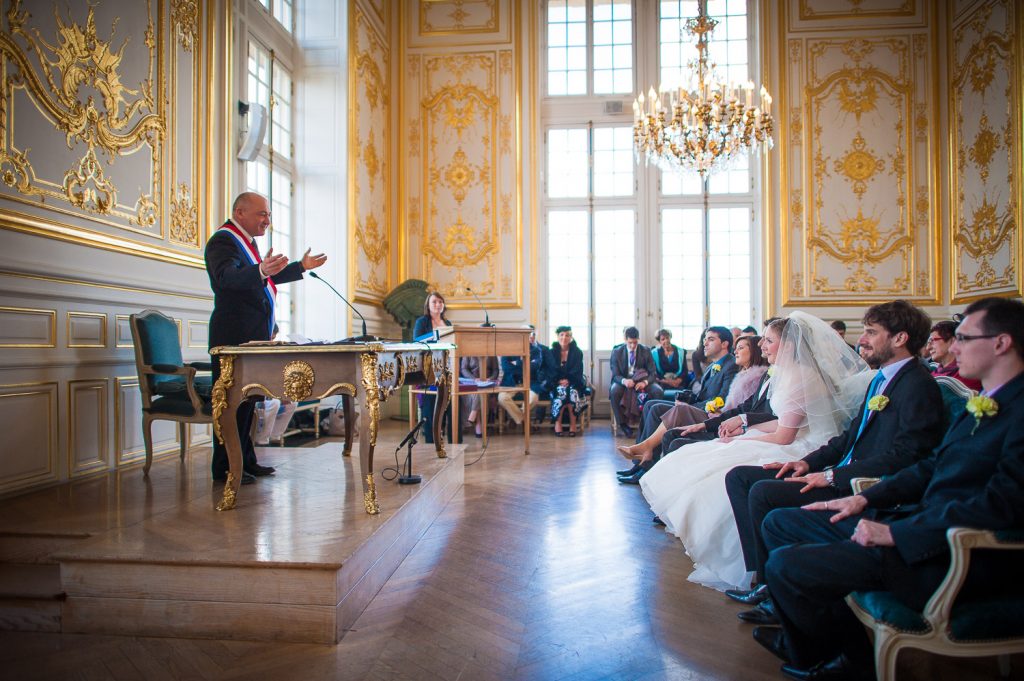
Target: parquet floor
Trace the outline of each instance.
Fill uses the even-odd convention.
[[[691,565],[676,540],[650,524],[651,515],[636,487],[619,486],[612,471],[620,467],[606,423],[598,420],[584,437],[555,439],[548,431],[536,436],[530,457],[522,456],[519,435],[494,436],[482,459],[466,469],[465,484],[337,646],[0,632],[0,679],[143,679],[147,681],[195,679],[409,680],[567,679],[780,679],[779,663],[750,639],[750,627],[735,619],[738,609],[716,592],[686,582]],[[991,678],[996,674],[994,662],[959,662],[910,654],[902,656],[901,680]],[[481,448],[472,443],[465,458],[473,462]]]

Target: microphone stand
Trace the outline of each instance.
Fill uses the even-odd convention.
[[[416,437],[420,429],[426,422],[427,418],[423,417],[396,448],[396,454],[403,446],[407,445],[407,454],[403,468],[404,473],[398,478],[398,483],[404,485],[413,484],[417,484],[421,482],[421,476],[412,474],[412,448],[417,442]]]
[[[325,284],[339,298],[361,319],[362,327],[362,334],[359,336],[353,336],[337,342],[340,344],[350,344],[379,341],[380,339],[375,336],[371,336],[367,334],[366,320],[360,312],[326,280],[311,270],[307,271],[311,277]]]
[[[485,322],[479,326],[489,328],[496,326],[489,321],[489,316],[485,306],[475,292],[469,287],[465,287],[465,290],[471,294],[476,300],[484,312],[485,316]]]

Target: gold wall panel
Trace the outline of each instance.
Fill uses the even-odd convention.
[[[353,281],[351,288],[357,300],[379,303],[393,286],[392,247],[394,242],[392,228],[392,161],[391,50],[387,36],[378,30],[360,4],[354,4],[352,72],[350,76],[352,99],[349,167],[352,234],[353,242],[350,246]]]
[[[518,307],[522,305],[522,264],[521,113],[518,94],[521,90],[519,16],[517,10],[511,45],[502,48],[496,37],[494,49],[457,50],[457,42],[443,50],[434,42],[429,50],[409,50],[403,66],[405,105],[401,157],[405,160],[404,233],[406,237],[406,276],[424,279],[448,298],[450,308],[469,307],[477,305],[466,289],[470,288],[490,307]],[[498,11],[504,12],[512,3],[501,3]]]
[[[779,151],[783,170],[782,259],[783,305],[864,304],[900,297],[925,303],[936,302],[940,294],[938,279],[938,215],[936,70],[934,29],[891,30],[865,37],[827,32],[822,36],[792,35],[782,23],[780,66],[784,82],[781,111],[786,111]]]
[[[57,412],[58,385],[54,382],[0,385],[0,432],[5,433],[3,455],[0,459],[0,493],[44,483],[57,481],[58,419]]]
[[[403,0],[407,19],[407,43],[410,48],[429,47],[511,45],[513,34],[518,28],[513,29],[513,7],[517,16],[522,10],[522,6],[530,3],[523,3],[518,0]]]
[[[0,22],[0,69],[5,75],[0,85],[0,227],[201,268],[201,249],[206,235],[199,217],[209,210],[210,139],[216,113],[208,101],[211,91],[202,86],[211,79],[214,56],[211,20],[216,0],[142,0],[130,3],[107,0],[85,3],[9,1]]]
[[[131,330],[129,315],[115,315],[115,348],[133,348],[134,346]]]
[[[951,27],[949,58],[950,163],[951,229],[951,298],[956,303],[991,294],[1022,295],[1021,254],[1022,188],[1021,85],[1022,81],[1021,6],[1012,0],[985,0],[955,18]]]
[[[847,29],[853,25],[862,26],[871,21],[877,25],[882,21],[884,26],[905,25],[910,21],[920,22],[927,0],[795,0],[786,0],[794,31],[806,28],[805,24],[820,25],[827,22],[832,28],[837,20],[848,22]]]
[[[0,347],[7,348],[56,348],[56,310],[34,309],[14,307],[0,307]]]
[[[107,339],[107,315],[103,313],[79,312],[68,311],[66,322],[66,342],[68,348],[101,348],[106,347]]]
[[[137,376],[120,376],[115,378],[115,466],[119,467],[145,459],[145,449],[142,432],[142,403]],[[158,421],[152,422],[152,436],[154,456],[176,450],[178,446],[178,424],[173,421]]]
[[[498,0],[453,0],[449,1],[419,0],[419,31],[420,35],[463,33],[495,33],[500,30],[498,10]]]
[[[104,379],[69,380],[68,388],[68,473],[73,477],[108,467],[109,454],[108,439],[108,382]]]

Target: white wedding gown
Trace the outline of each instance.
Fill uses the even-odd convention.
[[[676,535],[682,542],[688,555],[695,562],[695,569],[688,580],[716,589],[748,588],[752,575],[745,570],[738,534],[724,483],[725,474],[734,467],[800,459],[821,443],[809,441],[805,427],[799,431],[793,443],[785,445],[754,441],[750,438],[765,434],[754,429],[726,444],[716,440],[689,444],[663,457],[640,481],[640,486],[653,511],[665,522],[667,531]]]
[[[776,365],[769,387],[770,404],[780,426],[795,430],[795,440],[786,446],[756,440],[766,434],[755,427],[729,443],[716,440],[689,444],[667,455],[640,479],[640,486],[653,511],[665,522],[667,531],[677,535],[696,567],[689,580],[717,589],[748,588],[752,575],[746,571],[733,514],[724,483],[727,472],[737,466],[793,461],[801,458],[844,430],[859,407],[873,372],[822,320],[795,310],[782,333]]]

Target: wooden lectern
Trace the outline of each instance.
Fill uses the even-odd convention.
[[[455,326],[436,329],[439,340],[456,345],[449,355],[452,379],[449,385],[452,414],[453,443],[462,429],[459,417],[459,389],[460,361],[462,357],[481,357],[522,356],[524,360],[523,386],[477,388],[474,392],[482,396],[481,425],[485,445],[487,436],[487,397],[504,392],[523,392],[524,402],[524,453],[529,455],[530,437],[530,411],[529,407],[530,373],[530,334],[534,331],[528,328],[513,328],[466,326]],[[410,391],[409,423],[411,428],[416,422],[412,391]]]

